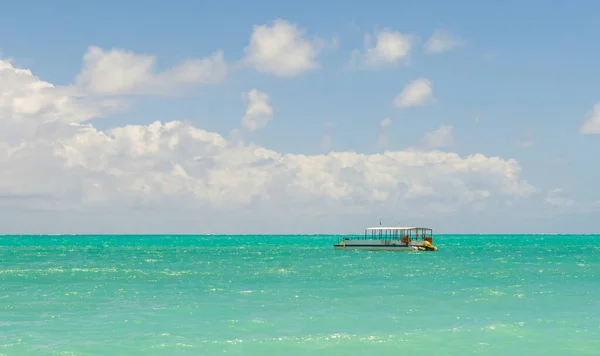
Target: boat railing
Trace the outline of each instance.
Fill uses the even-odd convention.
[[[433,238],[432,229],[426,228],[369,228],[365,230],[364,239],[379,240],[399,240],[405,243],[412,241],[428,241],[432,244]]]
[[[397,228],[393,227],[389,228],[379,227],[377,228],[366,228],[363,236],[357,235],[359,236],[343,237],[345,238],[338,237],[338,244],[351,239],[364,240],[380,240],[384,241],[395,240],[402,241],[405,245],[411,241],[427,241],[433,244],[432,229],[426,228]]]

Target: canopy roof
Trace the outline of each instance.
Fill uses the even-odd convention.
[[[384,227],[378,226],[380,227],[372,227],[365,229],[368,230],[410,230],[421,229],[428,230],[432,230],[434,229],[423,227]]]

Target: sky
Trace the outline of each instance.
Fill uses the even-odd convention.
[[[106,1],[102,2],[60,1],[15,1],[2,5],[0,24],[0,233],[20,234],[97,233],[248,234],[271,233],[361,233],[365,227],[379,225],[427,226],[439,233],[597,233],[600,219],[600,170],[596,167],[600,150],[600,83],[597,78],[600,48],[597,43],[599,3],[591,1],[466,1],[305,1],[301,2],[185,1]]]

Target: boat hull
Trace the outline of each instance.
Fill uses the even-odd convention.
[[[379,251],[406,251],[404,252],[420,250],[416,246],[396,245],[350,245],[344,244],[346,245],[339,245],[337,244],[333,246],[335,250],[356,250]]]
[[[360,239],[345,239],[345,240],[334,245],[334,250],[358,250],[381,251],[436,251],[438,248],[432,245],[427,241],[419,240],[412,240],[407,243],[400,240],[384,240],[368,239],[364,240]]]

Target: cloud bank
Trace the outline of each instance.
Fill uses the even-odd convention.
[[[454,153],[435,151],[407,151],[364,154],[353,152],[332,152],[326,155],[286,154],[253,144],[233,144],[220,135],[170,119],[146,125],[129,125],[101,131],[84,122],[102,113],[102,101],[86,103],[61,93],[61,89],[41,80],[28,70],[16,68],[9,62],[1,61],[0,66],[1,98],[0,105],[2,132],[0,166],[4,173],[0,179],[0,190],[6,193],[23,196],[49,196],[59,206],[76,206],[145,203],[159,203],[163,200],[181,199],[182,206],[199,206],[227,210],[256,204],[275,207],[279,204],[317,204],[324,200],[337,203],[341,208],[375,203],[396,204],[414,199],[424,199],[426,208],[443,202],[454,207],[496,197],[503,199],[528,196],[533,188],[519,177],[520,167],[516,161],[476,154],[462,157]],[[250,102],[246,120],[252,128],[251,117],[270,114],[270,106],[263,104],[266,97],[254,90],[248,94]]]
[[[489,205],[508,204],[534,194],[538,190],[520,176],[521,168],[516,160],[485,156],[477,153],[463,156],[438,150],[411,149],[368,154],[350,151],[311,155],[280,152],[255,144],[229,140],[218,133],[207,131],[170,117],[147,125],[125,125],[101,131],[88,122],[122,105],[121,98],[127,95],[162,95],[195,84],[213,84],[224,80],[229,72],[221,50],[205,58],[190,59],[162,72],[155,70],[156,57],[118,49],[105,50],[92,46],[83,57],[83,67],[70,86],[57,86],[43,80],[27,69],[19,68],[7,60],[0,60],[0,174],[0,208],[69,213],[85,211],[154,211],[153,215],[189,213],[207,221],[209,216],[298,216],[302,214],[332,216],[379,210],[393,211],[395,215],[449,214]],[[297,26],[279,19],[270,25],[255,26],[244,60],[258,71],[282,77],[291,77],[318,67],[319,40],[309,40]],[[395,63],[410,54],[410,37],[383,30],[365,56],[368,63]],[[241,126],[251,132],[265,127],[274,116],[269,94],[253,89],[243,95],[248,110],[240,119]],[[422,106],[433,99],[430,80],[419,78],[408,84],[395,100],[396,107]],[[424,137],[430,147],[440,147],[452,143],[452,126],[444,126]],[[379,124],[382,131],[389,128],[392,120],[386,119]],[[330,149],[331,137],[327,136],[322,149]]]

